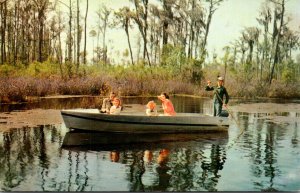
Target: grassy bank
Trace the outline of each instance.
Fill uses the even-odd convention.
[[[107,95],[110,91],[114,91],[124,96],[156,95],[162,92],[174,93],[185,93],[190,94],[197,93],[195,85],[192,84],[186,81],[182,81],[179,77],[175,78],[168,69],[162,68],[156,68],[146,69],[140,66],[125,68],[121,66],[111,66],[107,67],[101,66],[93,66],[81,68],[78,74],[69,74],[70,72],[68,68],[63,69],[63,74],[60,73],[58,66],[45,65],[37,63],[25,68],[22,67],[0,66],[0,99],[1,103],[18,102],[22,102],[27,101],[28,97],[35,96],[39,97],[51,95]]]
[[[7,78],[0,78],[0,99],[2,103],[17,102],[25,102],[29,96],[37,96],[39,97],[51,95],[107,95],[109,91],[114,91],[123,96],[155,95],[162,92],[175,93],[173,94],[183,93],[194,94],[194,87],[192,84],[176,81],[167,80],[169,81],[157,80],[139,81],[134,78],[116,79],[112,77],[108,77],[96,76],[98,77],[73,78],[68,80],[64,80],[58,77],[46,78],[21,77]]]
[[[172,94],[182,94],[202,96],[208,96],[212,93],[205,92],[204,88],[208,79],[214,81],[217,75],[222,74],[222,69],[212,69],[208,68],[204,69],[200,80],[192,83],[189,78],[192,75],[187,71],[182,72],[164,67],[155,67],[133,66],[129,67],[117,66],[87,66],[80,69],[76,75],[66,67],[60,72],[58,65],[53,65],[36,63],[26,67],[19,66],[13,67],[1,66],[0,71],[0,103],[21,102],[27,101],[30,96],[39,97],[53,95],[107,95],[110,91],[114,91],[118,93],[122,96],[147,96],[156,95],[162,92],[166,92]],[[226,76],[226,86],[231,97],[245,97],[249,98],[258,97],[295,98],[300,98],[299,82],[288,83],[274,80],[271,85],[252,78],[251,80],[239,77],[232,73],[228,72]]]

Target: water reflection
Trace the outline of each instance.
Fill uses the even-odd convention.
[[[4,190],[9,190],[14,188],[20,186],[23,182],[28,176],[32,167],[34,167],[33,163],[39,167],[42,182],[41,186],[43,190],[44,177],[49,166],[49,159],[47,153],[46,142],[46,138],[44,130],[44,126],[39,128],[29,129],[30,128],[25,128],[6,133],[2,133],[2,137],[3,141],[0,148],[1,170],[0,174],[1,182],[3,183],[1,188]],[[45,126],[49,130],[56,129],[52,126]],[[54,141],[59,138],[62,138],[62,136],[54,136],[53,139]]]
[[[163,149],[159,151],[159,154],[157,160],[158,165],[156,169],[156,171],[158,175],[158,182],[157,186],[154,186],[153,189],[155,191],[167,191],[168,187],[170,183],[171,175],[168,173],[171,169],[168,165],[170,151],[167,149]]]
[[[132,134],[124,133],[111,133],[91,131],[72,130],[66,133],[62,145],[63,147],[82,146],[82,148],[88,147],[91,149],[96,149],[100,147],[104,150],[105,149],[111,149],[116,146],[119,148],[120,146],[129,148],[133,145],[142,143],[146,143],[151,147],[153,143],[172,142],[177,142],[199,140],[216,140],[220,139],[224,140],[228,140],[228,132],[224,131],[213,133],[182,133],[178,134],[174,133],[131,133]]]
[[[2,133],[2,141],[0,149],[1,171],[0,170],[1,190],[6,191],[25,190],[56,191],[74,191],[97,190],[106,184],[112,184],[113,176],[117,176],[121,173],[127,174],[122,181],[129,188],[122,190],[137,191],[166,191],[170,190],[179,191],[196,183],[199,176],[199,171],[203,172],[202,179],[213,187],[215,179],[209,177],[206,173],[217,174],[222,168],[219,164],[215,164],[215,160],[224,160],[225,148],[228,138],[228,134],[214,136],[210,134],[199,139],[190,141],[184,136],[184,140],[174,143],[170,142],[156,143],[145,143],[129,144],[110,146],[87,146],[60,148],[62,144],[62,139],[67,131],[62,128],[51,126],[39,126],[41,127],[19,129],[6,133]],[[99,175],[101,170],[106,170],[108,165],[113,171],[116,166],[122,169],[110,174],[112,178],[108,178],[105,174]],[[203,186],[202,189],[210,190],[212,187]],[[114,166],[107,163],[109,162],[119,164]],[[118,190],[118,187],[111,187],[111,190]],[[99,167],[95,174],[95,167],[97,164]],[[143,183],[150,179],[150,183],[145,184]],[[208,150],[208,155],[203,153]],[[201,183],[197,185],[201,188]],[[143,176],[147,173],[147,177]],[[221,176],[214,176],[218,178]]]
[[[283,128],[281,124],[276,124],[267,120],[269,119],[262,119],[259,117],[267,117],[271,116],[267,113],[258,113],[254,114],[242,113],[244,114],[239,114],[242,119],[243,125],[246,131],[244,135],[242,135],[239,145],[248,155],[245,156],[249,158],[251,177],[250,181],[252,182],[255,189],[263,191],[279,191],[286,188],[286,184],[278,182],[284,172],[283,170],[287,169],[287,163],[281,163],[287,161],[295,164],[299,164],[299,162],[290,160],[292,156],[287,154],[285,151],[289,151],[292,149],[285,149],[288,141],[287,139],[298,134],[294,128],[294,134],[289,134],[292,130],[289,129],[294,127],[292,126],[298,123],[287,124]],[[290,116],[290,113],[276,113],[276,115],[286,116]],[[282,155],[286,155],[283,158]]]
[[[110,158],[112,162],[118,162],[119,160],[120,154],[119,156],[120,153],[116,151],[112,151],[111,153],[110,151]]]
[[[148,163],[152,161],[153,157],[153,153],[149,150],[145,150],[144,153],[143,159],[145,163]]]

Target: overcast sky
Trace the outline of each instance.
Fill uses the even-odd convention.
[[[258,23],[255,18],[258,17],[261,6],[265,0],[224,0],[218,8],[215,13],[212,20],[208,37],[208,49],[210,57],[215,52],[221,54],[224,46],[228,45],[240,36],[242,30],[246,27],[258,26]],[[124,6],[129,6],[133,7],[133,3],[129,2],[129,0],[89,0],[89,4],[88,21],[89,31],[95,26],[97,21],[96,10],[103,4],[112,9],[117,10]],[[107,32],[107,43],[109,52],[115,56],[117,51],[119,51],[121,57],[124,50],[128,48],[126,35],[123,29],[119,30],[114,29]],[[294,30],[300,31],[300,0],[287,0],[286,11],[286,16],[291,16],[293,20],[290,23],[290,27]],[[136,48],[137,36],[140,32],[131,30],[131,39],[133,48]],[[89,51],[88,52],[89,57],[91,57],[92,42],[92,38],[88,38]],[[84,15],[85,11],[85,0],[81,0],[81,14]]]

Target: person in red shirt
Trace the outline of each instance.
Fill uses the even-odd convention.
[[[176,114],[175,109],[174,111],[174,107],[172,103],[169,99],[169,97],[166,93],[162,93],[162,94],[158,96],[158,100],[159,98],[162,102],[162,106],[164,111],[164,115],[169,116],[175,116]]]

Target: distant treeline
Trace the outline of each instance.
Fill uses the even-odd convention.
[[[214,79],[219,75],[225,76],[227,86],[232,87],[231,92],[234,96],[259,96],[292,97],[299,94],[300,55],[294,57],[295,53],[299,53],[299,32],[292,30],[289,26],[290,18],[286,17],[286,0],[266,0],[257,14],[257,25],[244,28],[239,37],[229,45],[224,47],[224,55],[207,52],[207,38],[210,34],[210,25],[214,18],[214,14],[225,0],[131,0],[132,7],[125,6],[117,10],[112,10],[102,4],[96,14],[97,27],[88,32],[89,1],[69,0],[5,0],[0,2],[0,75],[5,88],[7,80],[12,85],[24,83],[29,80],[30,85],[36,85],[35,91],[36,95],[51,94],[64,94],[71,86],[74,94],[87,93],[92,94],[101,90],[100,84],[107,84],[115,89],[121,87],[124,93],[131,95],[151,94],[163,90],[167,90],[173,93],[182,92],[198,94],[201,90],[199,86],[205,84],[206,79]],[[128,43],[128,48],[121,57],[125,58],[118,66],[108,54],[106,40],[108,36],[107,32],[108,28],[122,29]],[[52,78],[62,85],[59,89],[53,89],[57,86],[51,86],[52,90],[45,86],[46,92],[38,92],[38,83],[48,80],[49,84],[55,84]],[[92,60],[87,62],[87,51],[86,46],[88,37],[97,42],[93,49]],[[133,28],[138,29],[140,38],[137,44],[137,53],[133,53],[131,35]],[[9,91],[2,88],[1,97],[10,100],[5,93]],[[161,85],[166,86],[156,90],[151,90]],[[206,60],[213,54],[213,61]],[[84,90],[96,84],[94,92],[92,88]],[[96,80],[97,84],[85,80]],[[73,88],[70,82],[79,86]],[[68,12],[63,14],[62,7]],[[84,82],[87,84],[80,84],[75,81]]]

